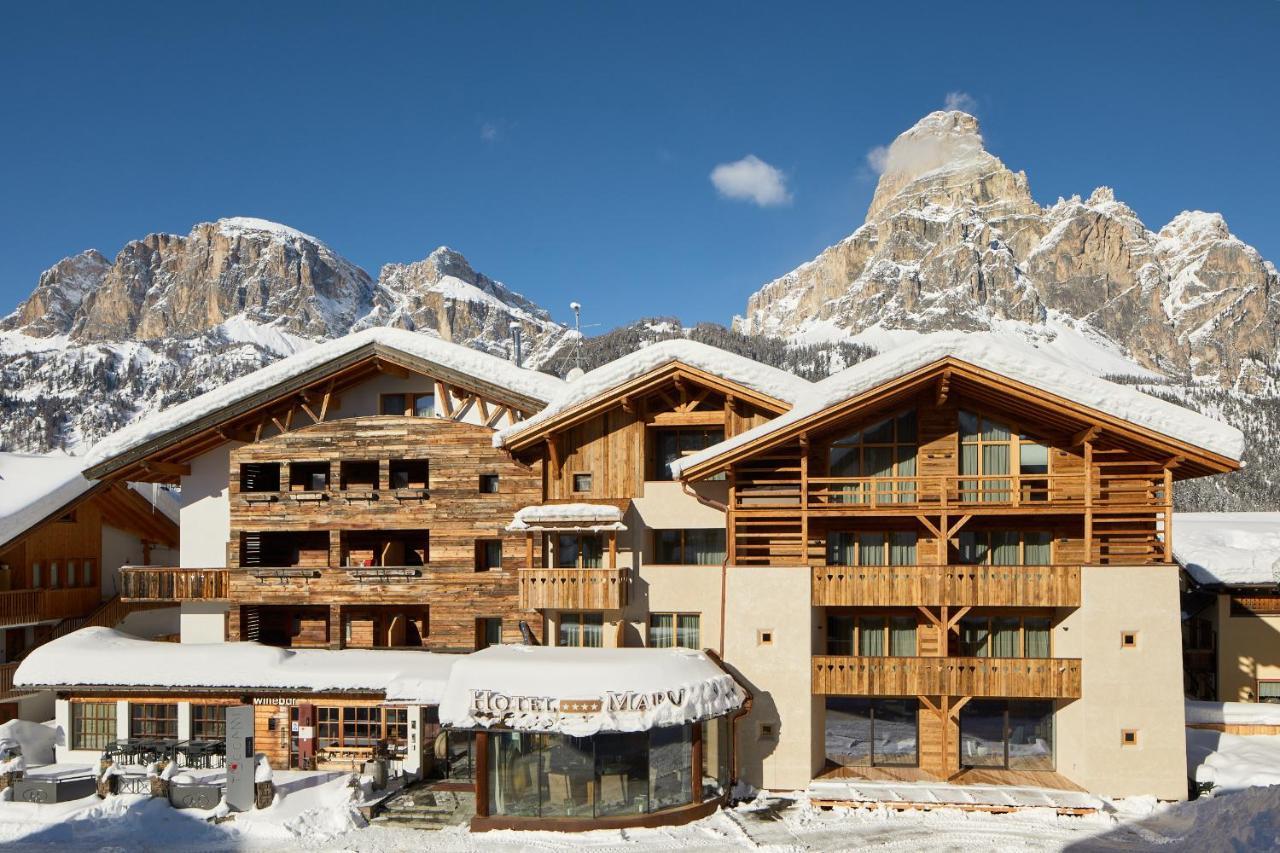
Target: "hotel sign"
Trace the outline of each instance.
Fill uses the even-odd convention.
[[[652,710],[666,704],[681,706],[686,702],[686,688],[672,690],[647,692],[633,691],[605,691],[603,699],[567,699],[545,696],[514,695],[491,690],[470,690],[470,711],[473,718],[499,721],[512,715],[527,714],[587,715],[600,713],[641,712]]]

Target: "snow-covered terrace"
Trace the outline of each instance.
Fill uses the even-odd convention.
[[[1242,431],[1193,411],[1090,374],[1027,343],[986,333],[938,332],[880,354],[809,386],[798,398],[793,408],[775,419],[701,451],[671,462],[671,469],[677,476],[739,447],[768,436],[873,389],[949,358],[1009,379],[1238,462],[1245,448]]]
[[[1280,512],[1246,512],[1242,513],[1175,513],[1173,529],[1173,549],[1176,560],[1200,584],[1229,586],[1280,585]]]

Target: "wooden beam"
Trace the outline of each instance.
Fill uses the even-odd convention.
[[[300,407],[311,419],[314,424],[317,424],[321,422],[321,418],[311,409],[308,403],[304,401],[305,402],[300,402]]]
[[[479,410],[482,423],[487,423],[490,415],[489,409],[487,403],[483,397],[476,395],[475,397],[476,405]]]
[[[917,515],[916,518],[921,524],[937,538],[946,538],[943,532],[938,527],[934,525],[928,517],[924,515]]]
[[[951,372],[949,369],[944,369],[940,376],[935,401],[937,406],[940,407],[946,404],[950,392]]]
[[[955,630],[958,623],[972,608],[968,606],[957,608],[955,614],[950,617],[947,623],[946,628],[947,631]]]
[[[324,421],[326,418],[331,405],[339,405],[333,394],[333,383],[330,383],[329,388],[325,390],[321,401],[320,416],[320,421]]]
[[[1092,442],[1096,440],[1101,432],[1101,427],[1095,424],[1090,426],[1085,429],[1078,432],[1071,437],[1070,446],[1075,447],[1083,446],[1086,442]]]
[[[921,612],[932,625],[942,631],[942,623],[939,617],[933,613],[931,609],[922,605],[916,605],[917,609]]]
[[[955,534],[966,524],[973,518],[972,514],[966,514],[959,519],[955,524],[948,528],[946,538],[949,540],[955,537]]]
[[[546,438],[546,444],[549,461],[553,469],[553,475],[557,480],[560,476],[561,464],[561,460],[558,435],[551,435]]]
[[[452,418],[454,410],[452,396],[450,386],[442,381],[438,382],[439,391],[438,398],[441,404],[446,418]]]
[[[496,406],[489,416],[484,425],[493,429],[505,414],[510,414],[510,409],[505,406]],[[511,420],[514,422],[514,416]]]
[[[375,368],[379,373],[401,379],[409,379],[412,374],[408,369],[391,363],[379,358],[374,360]]]
[[[147,460],[142,463],[143,469],[151,473],[168,476],[187,476],[191,474],[191,468],[190,464],[180,463],[171,463]]]

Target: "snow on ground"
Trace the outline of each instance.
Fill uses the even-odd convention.
[[[1213,784],[1215,791],[1239,790],[1253,786],[1280,786],[1280,735],[1235,735],[1200,729],[1187,729],[1188,764],[1196,782]]]
[[[380,853],[399,851],[533,851],[569,849],[597,851],[668,851],[672,849],[789,851],[824,850],[933,851],[972,850],[994,851],[1269,850],[1280,844],[1280,788],[1257,788],[1174,806],[1159,805],[1147,798],[1117,802],[1109,812],[1079,817],[1060,816],[1042,809],[999,815],[944,809],[927,812],[896,812],[885,809],[821,811],[800,795],[764,797],[682,827],[599,831],[577,834],[505,831],[473,834],[460,827],[431,832],[377,825],[366,827],[352,809],[345,775],[277,773],[282,795],[271,808],[215,824],[206,822],[209,812],[176,809],[139,795],[116,796],[103,801],[90,797],[70,803],[44,806],[0,801],[0,844],[14,851],[92,850],[165,851],[362,851]]]
[[[1280,582],[1280,512],[1257,512],[1223,513],[1176,513],[1174,519],[1174,551],[1177,559],[1197,582],[1205,584],[1271,584]]]

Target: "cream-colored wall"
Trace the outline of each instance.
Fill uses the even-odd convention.
[[[648,617],[650,613],[668,613],[699,614],[700,648],[719,651],[721,578],[723,568],[719,565],[707,566],[653,566],[645,565],[633,573],[630,602],[624,613],[630,625],[628,632],[629,645],[647,644]]]
[[[811,660],[814,631],[811,598],[811,573],[803,568],[771,567],[732,567],[728,569],[724,663],[753,694],[752,711],[738,722],[737,743],[741,780],[760,788],[786,790],[805,788],[821,767],[821,699],[811,695]],[[773,724],[776,737],[769,739],[760,738],[760,724]],[[760,630],[772,631],[772,644],[762,645],[759,641]]]
[[[1217,631],[1218,667],[1217,684],[1219,701],[1256,701],[1256,681],[1261,680],[1280,680],[1280,616],[1232,616],[1230,606],[1230,595],[1217,595]]]
[[[725,511],[703,503],[693,496],[686,493],[679,482],[645,481],[643,497],[633,498],[628,527],[636,529],[642,526],[652,529],[707,528],[723,528],[725,524]],[[723,483],[700,483],[697,492],[705,499],[710,499],[723,504],[727,498],[727,486]]]
[[[1169,800],[1185,799],[1187,792],[1184,701],[1183,697],[1178,569],[1177,565],[1082,567],[1081,580],[1082,604],[1059,623],[1054,633],[1054,656],[1082,659],[1082,698],[1062,704],[1055,716],[1057,771],[1094,793],[1116,797],[1150,795]],[[1121,733],[1128,728],[1138,731],[1137,746],[1122,746]],[[1137,631],[1137,648],[1121,648],[1121,633]]]
[[[174,565],[179,556],[177,549],[156,546],[150,549],[150,563],[144,562],[144,551],[141,539],[135,534],[104,524],[102,528],[102,551],[101,584],[103,595],[107,598],[115,595],[119,588],[119,567],[126,565],[144,565],[169,566]]]
[[[226,615],[229,605],[213,602],[185,601],[180,604],[179,622],[180,628],[180,641],[184,643],[220,643],[226,640]]]
[[[190,461],[191,474],[181,477],[180,504],[180,566],[184,568],[221,568],[227,565],[226,553],[230,532],[230,520],[228,486],[231,450],[242,445],[237,442],[228,442]]]

